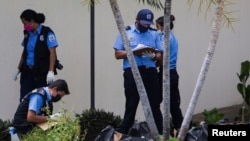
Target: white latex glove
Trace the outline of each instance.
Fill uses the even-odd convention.
[[[55,121],[59,120],[60,116],[61,118],[63,114],[59,112],[57,113],[56,113],[52,115],[49,116],[49,117],[51,120]]]
[[[47,75],[47,84],[51,84],[54,80],[55,79],[54,74],[54,72],[53,71],[49,71]]]
[[[14,72],[13,76],[13,80],[16,81],[18,78],[19,73],[20,75],[20,70],[18,69]]]
[[[149,51],[146,51],[142,54],[145,55],[150,58],[152,59],[157,55],[153,52]]]

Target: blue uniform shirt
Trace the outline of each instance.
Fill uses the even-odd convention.
[[[41,23],[35,33],[31,32],[29,32],[29,37],[27,45],[27,61],[26,61],[28,66],[33,66],[34,64],[34,52],[37,39],[40,33],[41,33],[42,26]],[[50,48],[57,47],[58,45],[55,35],[51,32],[49,32],[48,35],[47,40],[47,44],[48,48]],[[45,39],[41,36],[40,35],[40,40],[44,40]],[[22,41],[22,46],[24,46],[24,44]]]
[[[127,30],[126,29],[127,36],[129,40],[130,44],[130,46],[132,49],[136,47],[139,44],[143,44],[147,46],[152,47],[162,52],[163,50],[163,48],[159,39],[156,31],[150,29],[146,32],[145,33],[141,33],[136,29],[135,25],[133,25],[129,27],[131,28]],[[155,61],[148,57],[144,55],[140,56],[136,56],[135,54],[135,60],[137,64],[137,66],[156,67],[155,62]],[[123,44],[122,40],[121,35],[118,35],[114,44],[114,47],[112,48],[119,50],[125,50],[124,44]],[[129,62],[127,58],[124,58],[123,61],[123,69],[129,68],[131,67]]]
[[[35,112],[36,114],[40,114],[41,111],[40,111],[44,103],[44,101],[43,96],[42,96],[39,94],[34,94],[30,96],[29,105],[29,110],[31,110]],[[47,98],[49,102],[51,100],[51,96],[49,92],[48,87],[44,87],[44,89],[46,92]]]
[[[170,52],[169,57],[170,55],[170,61],[169,68],[172,69],[176,69],[177,58],[178,54],[178,41],[174,34],[171,32],[169,32],[170,44]],[[164,36],[163,32],[159,32],[158,34],[159,34],[162,46],[164,47]]]

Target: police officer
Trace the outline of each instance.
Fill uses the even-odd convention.
[[[52,114],[53,110],[53,106],[52,102],[58,102],[63,96],[68,95],[70,94],[67,83],[65,80],[59,79],[52,83],[47,87],[42,87],[34,90],[26,95],[25,96],[19,104],[14,116],[13,125],[15,128],[18,134],[25,134],[32,130],[35,124],[46,122],[48,120],[48,116]],[[45,111],[47,106],[49,107],[49,111]]]
[[[41,24],[45,22],[45,16],[41,13],[36,13],[34,10],[28,9],[21,12],[20,18],[24,26],[24,39],[22,45],[24,48],[19,62],[18,67],[14,75],[14,80],[17,80],[18,73],[21,73],[20,82],[20,101],[27,93],[36,88],[43,87],[52,82],[53,82],[55,73],[56,52],[56,48],[58,45],[54,32],[49,28]]]
[[[147,94],[152,111],[155,122],[157,127],[160,134],[162,133],[162,114],[160,110],[160,104],[162,100],[162,96],[159,91],[160,91],[159,81],[157,75],[157,71],[155,61],[162,59],[162,53],[163,49],[160,43],[156,30],[151,29],[150,26],[153,22],[154,14],[148,9],[143,9],[138,12],[135,23],[127,28],[126,32],[129,39],[130,45],[132,49],[137,47],[138,45],[143,46],[147,46],[152,47],[158,50],[157,52],[149,52],[151,51],[140,53],[136,53],[134,57],[143,81]],[[114,44],[115,56],[116,59],[123,59],[124,81],[125,95],[126,99],[125,110],[123,121],[121,127],[119,131],[125,134],[127,134],[129,130],[132,126],[134,122],[137,108],[139,101],[139,96],[138,92],[132,73],[130,64],[127,58],[127,54],[125,49],[120,35],[119,34]]]
[[[174,28],[174,24],[172,23],[176,20],[175,19],[174,15],[171,15],[170,18],[170,30],[171,30],[169,34],[170,48],[170,55],[169,53],[170,58],[170,62],[169,66],[170,70],[170,112],[171,114],[174,127],[177,131],[178,132],[181,126],[183,119],[182,111],[181,110],[180,105],[181,101],[179,89],[179,76],[177,71],[177,67],[178,47],[178,41],[172,30]],[[163,32],[164,24],[164,16],[160,16],[156,21],[156,26],[159,32],[160,38],[163,45],[164,42],[164,36]],[[161,87],[162,89],[162,81],[163,69],[162,64],[158,64],[160,65],[159,70],[159,78]],[[161,88],[161,92],[162,94],[162,90]]]

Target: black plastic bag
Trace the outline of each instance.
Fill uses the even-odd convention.
[[[147,122],[137,122],[139,123],[135,123],[130,129],[128,135],[132,136],[133,137],[137,137],[149,139],[152,139],[152,137],[151,137],[149,128],[147,124]]]
[[[202,125],[198,127],[192,127],[188,132],[185,138],[185,141],[207,141],[208,139],[208,127],[207,123],[202,123],[204,124],[200,124]]]
[[[129,137],[124,137],[119,141],[154,141],[151,139],[143,138],[139,137],[135,137],[127,136]]]
[[[107,127],[103,129],[95,139],[95,141],[113,141],[113,136],[115,131],[113,127],[109,125]]]
[[[115,130],[112,126],[109,125],[102,130],[95,139],[95,141],[153,141],[153,140],[150,136],[149,128],[148,127],[146,122],[144,122],[134,123],[133,127],[130,128],[129,133],[130,134],[126,135],[120,133],[116,131]]]

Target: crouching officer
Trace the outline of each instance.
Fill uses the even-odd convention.
[[[66,80],[58,79],[46,87],[42,87],[34,90],[26,95],[21,101],[16,111],[14,116],[13,125],[19,135],[22,134],[26,134],[30,131],[31,131],[35,124],[43,123],[44,122],[48,121],[49,117],[49,115],[51,115],[53,111],[53,102],[58,102],[64,95],[68,95],[70,94]],[[49,112],[47,112],[46,107],[49,107]]]

